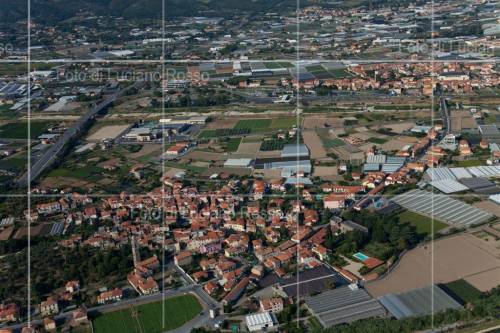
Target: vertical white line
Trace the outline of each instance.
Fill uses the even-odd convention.
[[[28,148],[27,159],[27,208],[28,212],[27,231],[28,244],[27,251],[27,263],[28,261],[27,273],[28,277],[27,282],[27,319],[28,327],[31,327],[31,210],[31,145],[31,82],[31,10],[31,0],[28,0],[27,5],[27,55],[28,59],[27,66],[27,96],[28,100],[27,105],[27,116],[28,120],[27,127],[27,144]]]
[[[300,121],[300,115],[299,111],[300,103],[300,35],[300,0],[296,0],[296,36],[297,40],[296,45],[296,69],[297,85],[296,92],[297,90],[296,99],[296,153],[297,151],[296,160],[296,181],[295,185],[296,189],[296,205],[298,205],[298,211],[296,219],[297,221],[296,227],[297,231],[296,232],[298,239],[296,251],[297,261],[297,302],[296,314],[297,318],[297,328],[300,328],[300,208],[301,206],[299,184],[299,168],[300,164],[299,156],[300,134],[301,136]]]
[[[434,206],[434,189],[432,189],[431,196],[431,328],[434,329],[434,312],[435,306],[434,301],[434,234],[435,229]],[[431,63],[431,87],[432,85],[431,94],[431,125],[433,129],[435,126],[435,117],[434,113],[435,107],[434,82],[435,78],[434,49],[434,8],[434,0],[431,0]],[[434,142],[431,143],[434,145]]]
[[[163,126],[161,127],[162,135],[162,154],[161,158],[162,164],[162,169],[161,178],[162,182],[161,205],[161,210],[160,208],[162,223],[162,291],[161,289],[162,296],[162,328],[165,328],[165,259],[165,214],[164,210],[165,206],[165,182],[163,181],[163,177],[165,173],[165,162],[164,158],[165,154],[165,140]],[[161,69],[162,73],[160,83],[160,88],[162,92],[162,118],[165,118],[165,93],[163,85],[165,78],[165,0],[162,0],[162,13],[161,17],[162,23],[162,36]]]

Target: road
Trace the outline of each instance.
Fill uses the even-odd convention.
[[[33,181],[48,167],[58,159],[63,151],[66,144],[77,134],[81,132],[91,119],[95,117],[100,112],[108,107],[122,94],[129,89],[136,87],[141,83],[137,82],[130,86],[122,89],[108,96],[100,103],[95,106],[86,113],[68,129],[63,134],[54,145],[49,148],[36,162],[31,165],[30,173],[28,171],[17,180],[17,184],[23,187],[28,185],[28,180]]]
[[[448,134],[450,133],[451,126],[451,122],[449,112],[447,108],[446,101],[446,100],[442,93],[440,95],[440,110],[442,115],[443,121],[443,126],[445,130],[445,133]]]

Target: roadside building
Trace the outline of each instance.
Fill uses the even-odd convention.
[[[112,302],[119,301],[122,299],[123,295],[123,291],[119,288],[118,288],[113,289],[113,290],[100,293],[101,294],[97,296],[97,303],[99,304],[103,304]]]
[[[282,311],[283,309],[283,299],[278,297],[275,297],[271,298],[265,298],[260,300],[259,302],[260,308],[262,312],[267,312],[278,313]]]
[[[274,322],[272,317],[269,312],[263,312],[265,313],[260,313],[248,315],[245,318],[246,323],[247,327],[250,332],[261,331],[265,329],[270,328],[274,326]]]
[[[59,308],[58,303],[56,299],[52,297],[48,297],[46,301],[43,301],[40,305],[40,311],[42,315],[43,316],[48,316],[59,313]]]

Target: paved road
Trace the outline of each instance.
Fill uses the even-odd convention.
[[[100,112],[109,106],[122,94],[133,87],[137,87],[141,82],[137,82],[132,85],[116,92],[108,96],[100,103],[86,113],[68,129],[63,134],[54,145],[49,148],[36,162],[31,165],[30,177],[28,177],[29,173],[28,171],[17,180],[17,184],[20,186],[27,186],[28,178],[32,181],[38,177],[42,172],[59,158],[65,146],[77,133],[81,132],[91,119],[97,115]]]
[[[443,126],[445,130],[445,133],[448,134],[450,133],[451,126],[451,122],[449,112],[447,108],[446,101],[446,100],[442,93],[441,92],[440,99],[440,109],[443,119]]]

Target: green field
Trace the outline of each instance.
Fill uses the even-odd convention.
[[[345,144],[343,140],[336,138],[334,139],[322,138],[324,148],[332,148],[344,146]]]
[[[467,167],[480,166],[485,165],[485,162],[480,160],[464,160],[462,161],[457,161],[456,163],[458,167]]]
[[[283,129],[287,130],[297,125],[297,119],[295,118],[279,118],[275,119],[272,119],[272,122],[270,127],[273,129]]]
[[[0,126],[0,138],[19,139],[27,139],[28,133],[28,122],[18,122],[16,123],[10,123]],[[50,122],[39,122],[31,121],[31,139],[36,139],[40,135],[45,132],[50,125]]]
[[[159,333],[174,329],[179,327],[198,315],[202,309],[201,305],[193,295],[185,295],[167,299],[163,302],[158,302],[145,304],[123,310],[108,313],[99,316],[93,320],[94,332],[97,333]],[[164,310],[164,315],[161,314]]]
[[[51,177],[69,177],[76,178],[84,180],[93,181],[98,181],[102,179],[103,173],[103,169],[99,167],[91,165],[88,165],[82,168],[72,169],[62,167],[51,171],[48,176]]]
[[[277,69],[282,68],[278,62],[265,62],[264,65],[266,68],[271,69]]]
[[[405,211],[399,215],[400,221],[404,223],[408,223],[411,225],[416,227],[418,233],[427,235],[431,235],[432,224],[432,220],[425,216],[409,211]],[[446,224],[435,219],[434,220],[434,233],[436,233],[444,228],[448,227]]]
[[[247,120],[242,120],[238,121],[236,125],[235,124],[234,129],[245,129],[247,128],[253,131],[265,130],[271,127],[272,121],[271,119],[245,119]]]
[[[324,66],[318,65],[312,65],[314,66],[310,66],[306,67],[306,70],[311,73],[314,74],[314,72],[326,72],[326,70],[322,67]]]
[[[227,141],[226,150],[229,152],[233,152],[237,151],[239,146],[241,142],[241,138],[231,138]]]
[[[268,130],[273,130],[280,129],[287,130],[298,124],[296,118],[290,117],[288,118],[262,119],[247,119],[238,121],[234,127],[234,129],[249,129],[253,132],[256,132]]]
[[[19,173],[24,170],[27,164],[27,155],[28,154],[24,153],[23,154],[19,154],[15,156],[6,158],[0,160],[0,169],[8,170],[9,171]]]
[[[371,143],[378,144],[383,144],[387,142],[387,140],[385,139],[374,137],[369,137],[367,141]]]
[[[203,139],[213,138],[220,137],[239,136],[248,134],[252,131],[248,128],[236,128],[230,129],[224,128],[226,129],[217,129],[203,130],[198,136],[198,138]]]
[[[477,289],[471,285],[466,281],[462,279],[453,281],[444,285],[446,289],[450,290],[454,294],[460,298],[464,301],[468,303],[472,302],[476,300],[480,297],[482,293]]]

